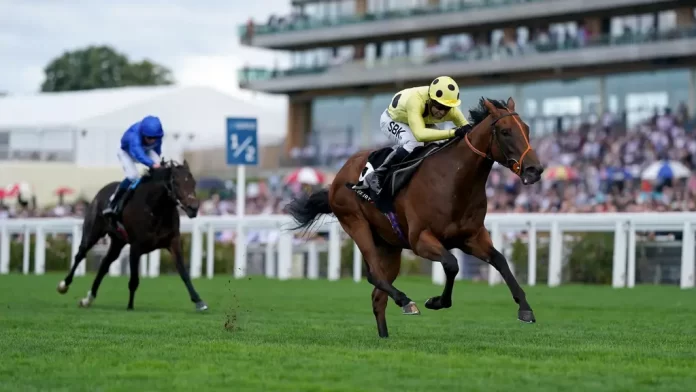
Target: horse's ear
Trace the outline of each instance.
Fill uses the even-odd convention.
[[[188,171],[189,167],[187,160],[185,159],[183,163],[183,165]]]
[[[497,109],[488,99],[484,98],[481,99],[483,99],[483,103],[486,108],[490,114],[492,114],[497,113]]]
[[[506,105],[511,111],[515,111],[515,103],[512,97],[509,97],[507,101]]]

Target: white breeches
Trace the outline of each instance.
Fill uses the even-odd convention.
[[[128,153],[121,149],[119,149],[117,155],[123,169],[126,177],[132,181],[133,181],[141,177],[140,173],[136,166],[136,162]],[[150,158],[155,162],[159,162],[160,158],[154,150],[149,150],[147,153]]]
[[[423,145],[423,142],[418,142],[409,126],[406,124],[392,120],[386,109],[380,117],[380,130],[395,144],[401,146],[410,153],[417,147]]]

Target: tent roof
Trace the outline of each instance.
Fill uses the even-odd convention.
[[[178,87],[168,86],[159,87],[131,87],[55,93],[43,93],[20,95],[10,95],[0,99],[0,128],[49,127],[74,125],[84,120],[101,115],[175,91]]]
[[[284,137],[286,129],[286,115],[287,105],[269,103],[266,99],[264,105],[260,105],[249,99],[236,97],[208,87],[155,86],[157,87],[130,87],[57,93],[45,93],[0,97],[0,129],[28,129],[70,127],[90,129],[95,131],[113,129],[124,130],[134,122],[149,114],[158,116],[162,119],[166,132],[195,133],[204,133],[224,126],[224,117],[257,117],[259,122],[259,140],[267,143],[276,141]]]

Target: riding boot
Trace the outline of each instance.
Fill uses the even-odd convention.
[[[118,217],[124,207],[126,202],[131,196],[135,189],[132,185],[125,190],[125,191],[118,201],[115,205],[114,214],[114,216]]]
[[[380,166],[366,179],[371,189],[378,195],[382,192],[382,184],[384,180],[388,170],[391,165],[398,163],[406,157],[410,153],[402,147],[399,146],[388,155]]]
[[[102,212],[103,215],[107,217],[111,215],[116,216],[118,212],[116,208],[122,198],[126,192],[130,189],[131,181],[126,178],[119,185],[116,190],[114,194],[110,197],[109,204]]]

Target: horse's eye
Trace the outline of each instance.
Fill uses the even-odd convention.
[[[501,133],[505,136],[509,136],[511,132],[510,128],[505,128],[501,130]]]

